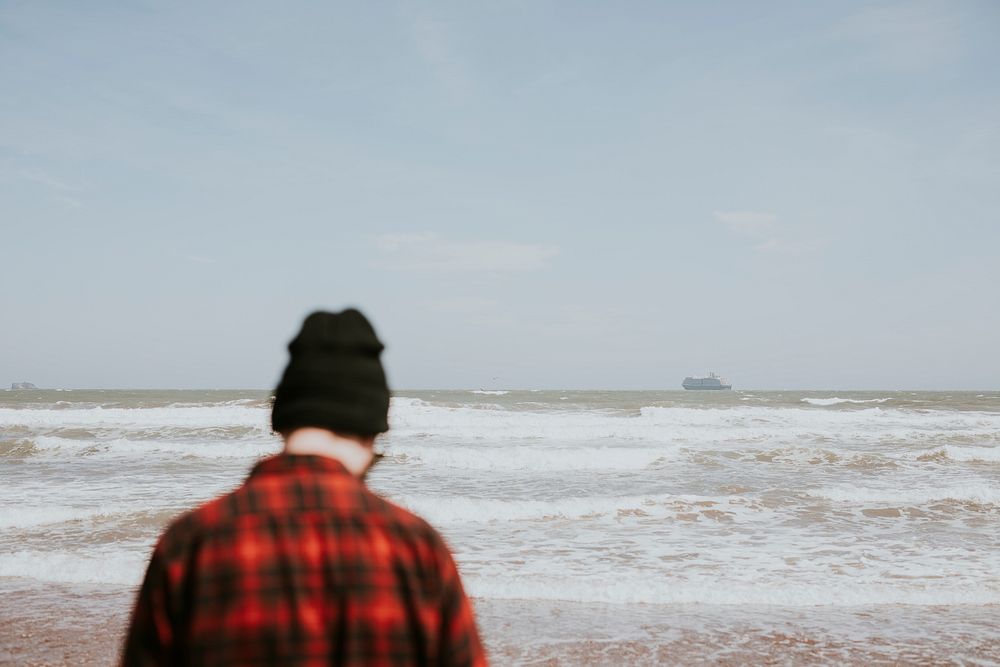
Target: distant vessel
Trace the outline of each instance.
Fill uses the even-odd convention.
[[[683,382],[682,385],[685,390],[729,390],[733,387],[726,378],[722,378],[711,371],[707,377],[686,377]]]

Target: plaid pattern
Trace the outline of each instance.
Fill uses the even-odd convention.
[[[122,657],[122,665],[486,665],[474,618],[451,556],[439,534],[423,520],[373,494],[336,460],[324,457],[282,454],[258,463],[242,487],[179,518],[167,529],[155,548],[137,600]]]

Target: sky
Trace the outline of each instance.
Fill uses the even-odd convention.
[[[370,2],[65,2],[0,0],[0,385],[21,381],[66,388],[272,388],[287,358],[286,344],[311,310],[358,307],[369,316],[387,347],[383,360],[395,388],[675,389],[686,375],[718,371],[740,388],[1000,389],[1000,39],[1000,2],[967,0],[931,2]]]

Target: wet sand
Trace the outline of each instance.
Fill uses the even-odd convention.
[[[890,605],[853,608],[822,607],[802,608],[761,607],[750,611],[733,606],[683,605],[657,606],[636,605],[586,606],[558,602],[518,601],[479,601],[477,612],[494,664],[542,666],[561,665],[859,665],[996,665],[1000,660],[1000,605],[943,607]]]
[[[132,590],[119,588],[106,592],[54,585],[23,587],[7,584],[0,587],[3,603],[0,609],[0,665],[48,666],[113,665],[118,661],[120,645],[131,609]]]
[[[593,606],[557,602],[476,600],[476,608],[483,637],[494,665],[558,666],[637,665],[996,665],[1000,658],[1000,606],[903,608],[897,606],[847,610],[832,608],[793,609],[764,608],[749,616],[734,608],[729,610],[702,606]],[[0,665],[58,666],[63,665],[115,665],[132,601],[133,589],[92,590],[54,585],[19,587],[8,582],[0,587],[4,603],[0,613]]]

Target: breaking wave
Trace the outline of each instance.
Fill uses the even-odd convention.
[[[933,460],[939,458],[959,462],[1000,463],[1000,447],[986,447],[966,446],[946,445],[931,452],[922,454],[916,457],[919,460]]]
[[[708,509],[719,507],[729,509],[729,497],[660,494],[651,496],[609,497],[576,497],[542,501],[487,499],[464,497],[444,497],[406,496],[392,499],[397,503],[435,523],[453,523],[594,518],[604,516],[638,516],[670,514],[695,508]]]
[[[277,453],[280,449],[280,444],[276,439],[262,440],[234,440],[189,442],[166,440],[133,440],[122,438],[102,441],[90,439],[82,440],[52,436],[35,436],[32,440],[35,452],[42,454],[69,454],[77,456],[130,456],[151,454],[215,459],[238,458],[257,458]]]
[[[965,437],[995,439],[1000,431],[1000,413],[892,410],[873,407],[851,410],[824,410],[743,406],[731,408],[643,407],[636,411],[592,410],[507,410],[496,407],[443,407],[412,398],[398,397],[393,399],[390,415],[392,428],[388,436],[393,440],[439,439],[454,442],[508,442],[516,440],[546,441],[555,443],[590,442],[605,440],[685,444],[707,444],[761,442],[775,444],[811,442],[829,442],[876,443],[888,440],[926,444],[929,438]]]
[[[16,510],[10,507],[0,514],[0,529],[24,528],[55,524],[78,520],[88,519],[101,516],[108,516],[117,512],[109,511],[103,508],[85,508],[61,506],[35,507],[20,506]]]
[[[830,398],[807,398],[801,398],[801,401],[812,405],[823,406],[828,406],[847,403],[852,404],[883,403],[892,400],[891,398],[882,398],[859,400],[861,399],[850,399],[834,397]]]
[[[472,449],[461,447],[399,444],[386,446],[385,453],[391,458],[403,462],[439,467],[478,470],[521,470],[544,471],[571,470],[640,470],[664,464],[677,456],[677,451],[663,448],[593,447],[554,447],[545,445],[531,446],[483,447]]]
[[[629,604],[705,604],[730,605],[833,606],[861,606],[879,604],[937,605],[983,605],[1000,603],[1000,591],[990,587],[949,586],[913,588],[867,582],[847,583],[838,582],[825,585],[779,584],[766,582],[751,584],[709,578],[688,582],[663,582],[656,572],[647,576],[618,576],[606,578],[583,576],[526,575],[518,578],[482,576],[467,577],[467,587],[473,597],[534,600],[559,600],[592,603]]]
[[[251,428],[264,433],[270,433],[269,412],[265,407],[255,407],[243,403],[195,407],[120,408],[54,409],[24,409],[0,408],[0,427],[42,427],[55,428],[88,427],[135,429],[144,429],[169,427],[198,429],[240,426]]]
[[[859,487],[838,487],[824,488],[806,491],[806,495],[838,502],[919,505],[948,501],[986,505],[1000,505],[1000,488],[986,483],[925,489],[908,489],[904,488],[886,489]]]
[[[0,554],[0,577],[20,577],[49,582],[66,583],[134,585],[140,582],[144,572],[150,546],[142,542],[125,551],[119,545],[105,553],[82,554],[74,552],[54,552],[34,550],[23,550]]]

